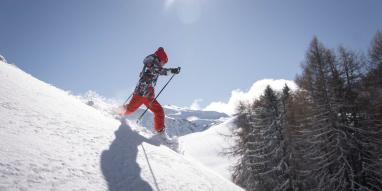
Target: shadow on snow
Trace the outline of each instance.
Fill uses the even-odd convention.
[[[102,151],[101,160],[101,169],[106,180],[108,185],[109,191],[121,191],[119,190],[127,191],[131,190],[144,191],[151,191],[153,190],[150,185],[146,181],[142,179],[140,175],[141,169],[139,165],[136,161],[138,152],[138,147],[141,147],[145,155],[145,158],[152,175],[156,188],[159,191],[155,176],[151,168],[151,166],[145,150],[141,143],[146,142],[155,145],[159,145],[159,143],[148,139],[144,137],[136,132],[132,130],[130,126],[123,122],[115,133],[115,139],[110,146],[109,150]]]

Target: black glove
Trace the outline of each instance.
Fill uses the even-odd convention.
[[[171,71],[172,74],[179,74],[180,72],[180,67],[176,68],[172,68]]]

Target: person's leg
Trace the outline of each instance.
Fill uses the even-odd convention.
[[[134,112],[143,104],[143,100],[144,98],[142,96],[134,95],[127,106],[126,105],[124,115],[129,115]]]
[[[144,102],[144,103],[154,114],[154,127],[157,132],[161,132],[164,128],[165,127],[164,123],[164,119],[165,115],[164,116],[164,111],[161,105],[155,100],[153,102],[149,99],[146,99]]]

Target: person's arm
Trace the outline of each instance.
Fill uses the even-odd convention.
[[[170,72],[173,74],[179,74],[180,72],[181,67],[176,67],[178,68],[170,68]]]
[[[159,63],[155,65],[157,66],[155,67],[154,68],[155,73],[158,73],[160,75],[168,75],[168,74],[171,69],[167,68],[163,68]]]
[[[160,75],[168,75],[170,73],[174,74],[178,74],[180,71],[180,67],[174,68],[166,68],[162,67],[162,66],[154,56],[150,55],[145,58],[144,63],[146,67],[151,68],[152,72],[153,72]]]
[[[160,66],[162,68],[160,69],[159,69],[158,73],[161,75],[168,75],[168,73],[175,74],[179,74],[180,72],[181,67],[180,69],[180,67],[174,68],[164,68]]]

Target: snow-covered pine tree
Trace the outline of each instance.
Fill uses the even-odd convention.
[[[375,60],[377,54],[382,52],[378,43],[382,42],[382,35],[378,32],[369,51],[370,61],[373,67],[368,68],[364,67],[365,61],[361,54],[339,47],[337,56],[333,50],[327,49],[314,37],[307,52],[302,75],[297,77],[296,82],[301,88],[290,96],[286,87],[281,97],[267,88],[264,95],[257,101],[250,105],[241,105],[236,123],[239,128],[236,135],[238,142],[235,154],[241,158],[235,169],[234,180],[248,190],[363,190],[367,191],[382,190],[382,157],[382,116],[381,97],[382,85],[379,74],[382,65]]]
[[[375,66],[376,67],[378,65],[382,65],[382,32],[378,31],[377,32],[376,34],[375,34],[369,50],[369,56],[371,60],[371,61]]]
[[[288,145],[291,151],[288,153],[291,154],[290,161],[290,172],[291,178],[293,185],[293,190],[299,191],[306,190],[312,190],[317,188],[317,180],[311,174],[311,162],[305,159],[305,153],[311,149],[311,145],[306,143],[305,134],[303,133],[304,127],[308,126],[311,122],[311,114],[313,113],[312,100],[307,91],[300,89],[289,96],[289,103],[287,111],[288,128],[286,128],[288,132],[287,134],[289,138]]]
[[[355,185],[350,189],[354,190],[378,190],[382,189],[381,180],[381,173],[375,170],[377,166],[378,169],[382,168],[381,163],[378,158],[380,158],[380,152],[375,149],[382,142],[381,129],[373,119],[375,115],[368,112],[371,105],[369,101],[371,99],[366,99],[361,96],[362,89],[361,84],[364,73],[363,66],[365,66],[364,62],[360,55],[350,50],[340,47],[338,53],[339,57],[337,63],[339,67],[343,84],[341,101],[342,105],[337,109],[338,123],[342,126],[342,131],[348,135],[348,143],[350,144],[349,155],[346,156],[352,171],[354,175],[350,181]]]
[[[349,162],[345,159],[348,154],[347,135],[342,132],[336,122],[336,112],[334,111],[337,106],[336,99],[337,98],[335,88],[330,87],[332,80],[333,68],[331,51],[327,49],[319,42],[317,38],[314,38],[307,53],[303,74],[300,79],[299,84],[302,88],[307,90],[312,98],[313,106],[313,113],[310,114],[308,123],[305,124],[305,129],[302,131],[306,144],[310,146],[303,150],[306,159],[310,161],[311,165],[309,171],[317,180],[317,185],[320,190],[339,190],[349,188],[350,184],[348,175],[350,174],[346,165]]]
[[[233,172],[232,176],[233,182],[242,187],[250,191],[251,182],[254,182],[254,178],[251,176],[252,174],[251,170],[247,167],[245,162],[247,159],[245,155],[247,151],[246,147],[248,140],[248,135],[252,128],[250,123],[251,109],[251,105],[240,102],[237,108],[238,113],[236,115],[235,123],[238,128],[235,130],[233,130],[233,136],[235,139],[236,144],[233,146],[232,150],[229,154],[240,157],[238,161],[233,167]]]
[[[234,181],[239,184],[247,190],[293,190],[289,166],[290,155],[288,152],[286,135],[282,135],[288,132],[282,129],[287,126],[285,114],[287,104],[286,102],[289,95],[284,95],[285,102],[280,101],[280,97],[268,86],[259,100],[254,102],[249,109],[240,111],[236,123],[240,129],[239,134],[240,140],[237,144],[240,148],[240,152],[237,152],[241,158],[240,163],[236,166],[234,175]],[[286,87],[285,93],[289,93]]]
[[[366,176],[362,175],[366,169],[363,160],[370,159],[368,163],[379,167],[378,156],[378,152],[373,151],[379,139],[372,134],[379,134],[371,126],[367,127],[363,124],[369,124],[370,121],[360,116],[368,115],[357,110],[352,103],[351,91],[344,91],[349,88],[350,84],[358,83],[348,75],[348,78],[344,78],[345,71],[343,69],[349,66],[349,58],[345,51],[340,49],[341,55],[339,61],[336,60],[333,52],[327,49],[315,38],[314,38],[307,54],[302,76],[298,78],[298,83],[302,89],[307,90],[311,99],[313,111],[306,117],[310,120],[304,124],[303,139],[308,146],[305,149],[301,150],[308,161],[310,161],[311,165],[307,172],[317,179],[317,188],[320,190],[373,190],[379,187],[377,179],[379,174],[374,172],[368,171],[372,174],[370,178],[374,185],[369,185],[363,180]],[[375,141],[366,141],[367,138],[375,138]]]
[[[368,94],[371,94],[373,107],[379,115],[382,115],[382,32],[378,31],[375,35],[371,43],[369,50],[369,63],[370,68],[367,74],[363,83],[367,89]]]
[[[286,180],[288,184],[286,186],[287,190],[298,190],[299,181],[297,179],[297,161],[298,157],[295,150],[296,143],[293,138],[295,134],[297,129],[294,125],[294,119],[293,121],[294,116],[292,112],[293,108],[293,95],[291,95],[290,89],[285,83],[285,85],[282,91],[281,100],[280,98],[281,104],[280,108],[281,112],[280,118],[281,126],[281,140],[284,142],[282,147],[283,151],[283,157],[285,157],[286,169]]]
[[[264,94],[254,106],[254,111],[251,122],[253,126],[252,131],[248,134],[249,139],[247,146],[248,150],[245,154],[248,159],[246,163],[252,171],[254,175],[256,184],[254,185],[255,190],[279,190],[278,187],[284,185],[285,177],[281,177],[281,173],[286,171],[284,160],[282,160],[283,149],[280,148],[281,142],[281,136],[280,111],[277,97],[274,91],[269,86],[265,89]]]

